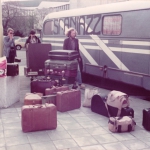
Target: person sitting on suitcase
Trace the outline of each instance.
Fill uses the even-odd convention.
[[[35,35],[35,31],[33,29],[32,31],[31,29],[30,34],[27,40],[26,39],[25,47],[27,48],[29,43],[41,43],[40,39]]]
[[[63,49],[66,50],[76,50],[79,54],[80,56],[79,47],[78,39],[76,38],[77,32],[74,28],[69,28],[65,34],[68,38],[65,39],[63,45]],[[81,55],[78,59],[78,63],[79,63],[78,67],[78,71],[77,75],[76,80],[78,83],[81,89],[83,89],[86,87],[84,86],[86,85],[82,84],[82,80],[81,73],[83,67]]]

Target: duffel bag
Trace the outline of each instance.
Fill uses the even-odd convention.
[[[129,100],[128,95],[122,92],[113,90],[114,91],[111,91],[108,95],[106,102],[106,105],[109,105],[105,107],[108,107],[108,110],[110,114],[110,116],[114,116],[114,117],[118,116],[119,117],[121,113],[121,109],[127,107],[129,107]],[[112,108],[117,108],[118,110],[119,111],[115,114],[111,114],[111,111],[109,110],[112,106]]]
[[[133,118],[128,116],[123,116],[125,117],[110,117],[109,119],[108,126],[110,131],[113,132],[129,132],[134,130],[135,128],[136,123],[135,122]]]

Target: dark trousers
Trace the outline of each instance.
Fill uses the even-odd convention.
[[[10,53],[9,56],[8,58],[7,56],[7,63],[14,63],[15,59],[15,56],[14,55]]]

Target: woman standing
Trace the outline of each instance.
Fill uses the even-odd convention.
[[[15,58],[16,56],[16,52],[14,40],[13,36],[14,32],[15,31],[11,28],[8,28],[7,30],[7,34],[9,34],[5,37],[4,38],[3,51],[3,55],[6,56],[8,64],[9,63],[14,63]]]

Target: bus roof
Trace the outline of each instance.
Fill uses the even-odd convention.
[[[82,8],[74,9],[63,11],[51,13],[46,16],[43,21],[50,19],[59,18],[75,16],[87,15],[94,14],[108,13],[119,12],[135,10],[146,9],[150,9],[150,1],[128,1],[124,2],[120,2],[108,4],[99,5],[95,6]]]

